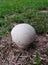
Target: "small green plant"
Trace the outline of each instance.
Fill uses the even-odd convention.
[[[36,54],[36,58],[35,56],[36,64],[32,64],[31,62],[31,65],[40,65],[40,57],[37,51]]]
[[[47,33],[48,31],[48,23],[46,21],[44,24],[44,29]]]
[[[37,51],[36,54],[36,65],[39,65],[40,63],[40,57]]]
[[[42,21],[36,21],[36,25],[35,28],[38,33],[42,33],[44,31],[43,26],[41,22]]]

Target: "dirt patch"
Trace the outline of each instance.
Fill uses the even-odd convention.
[[[37,63],[36,62],[35,58],[36,54],[36,52],[38,52],[40,56],[40,62],[41,64],[39,65],[43,64],[44,65],[48,64],[48,56],[45,54],[43,53],[46,52],[48,49],[48,48],[46,44],[48,43],[48,36],[46,35],[36,35],[36,38],[34,42],[32,43],[35,45],[30,46],[28,49],[24,50],[20,50],[16,47],[15,43],[14,45],[11,39],[11,36],[9,34],[9,36],[5,38],[1,38],[0,36],[0,65],[29,65]]]
[[[44,13],[48,13],[48,10],[41,10],[40,12]]]

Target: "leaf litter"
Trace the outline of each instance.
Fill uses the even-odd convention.
[[[48,51],[48,46],[47,45],[48,45],[48,36],[45,34],[44,35],[36,35],[36,39],[34,41],[32,45],[30,45],[31,46],[24,50],[21,50],[19,48],[16,47],[16,45],[12,42],[12,40],[11,40],[11,35],[8,35],[8,37],[0,37],[0,65],[32,65],[32,64],[36,64],[36,61],[37,61],[36,59],[36,52],[38,52],[39,53],[39,57],[40,57],[40,65],[47,65],[48,64],[48,56],[44,53]],[[38,58],[37,58],[38,59]],[[38,61],[39,61],[39,60]]]

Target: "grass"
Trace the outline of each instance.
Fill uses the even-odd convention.
[[[33,11],[28,13],[28,12],[25,12],[20,14],[16,14],[14,16],[8,16],[7,18],[0,18],[0,35],[7,34],[5,32],[10,32],[13,27],[13,25],[11,24],[10,19],[16,22],[16,23],[23,23],[24,22],[24,23],[28,23],[34,27],[37,33],[42,33],[42,32],[46,32],[47,33],[48,32],[48,13],[42,13],[37,11]],[[6,31],[4,32],[4,31]],[[10,24],[10,25],[9,25]],[[2,31],[2,32],[1,32]]]
[[[13,27],[13,25],[6,19],[2,19],[1,17],[0,22],[0,36],[6,36],[6,34],[8,34],[11,30]],[[9,24],[10,24],[10,25],[9,26]]]
[[[34,27],[36,31],[37,32],[41,33],[44,32],[48,32],[48,13],[42,13],[37,11],[33,11],[31,12],[27,13],[29,12],[25,12],[21,14],[17,14],[13,16],[11,16],[9,17],[18,23],[24,23],[22,22],[28,23]]]
[[[10,32],[13,26],[13,25],[11,24],[9,19],[11,19],[17,22],[17,23],[22,23],[22,22],[28,23],[31,25],[35,28],[36,32],[38,32],[38,33],[42,33],[42,32],[48,32],[48,13],[41,13],[41,12],[39,12],[40,10],[48,9],[48,0],[43,0],[41,1],[41,0],[35,0],[35,1],[34,0],[26,0],[25,2],[24,0],[20,0],[19,2],[18,0],[0,0],[0,35],[3,35],[4,34],[4,31],[8,32],[7,31]],[[9,19],[7,19],[8,18],[8,15],[16,14],[16,15],[13,16],[9,16]],[[30,10],[32,11],[30,12]],[[29,12],[28,12],[29,9]],[[19,13],[17,14],[17,13]],[[6,18],[5,17],[6,17]],[[10,24],[10,25],[9,25]],[[9,25],[9,26],[8,25]]]
[[[38,10],[48,9],[48,0],[34,0],[36,1],[32,0],[25,0],[27,1],[21,0],[0,0],[0,17],[8,14],[12,14],[16,12],[20,12],[18,13],[26,11],[27,9]]]

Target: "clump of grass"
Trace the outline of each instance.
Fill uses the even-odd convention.
[[[14,20],[18,23],[24,23],[22,22],[27,23],[28,23],[34,27],[37,33],[38,32],[39,33],[48,32],[48,13],[41,13],[37,11],[33,11],[31,12],[27,13],[29,12],[25,12],[20,14],[14,15],[13,17],[9,17]]]
[[[4,36],[8,33],[10,32],[13,27],[13,25],[6,19],[0,19],[0,36]]]
[[[31,65],[40,65],[40,57],[38,52],[36,52],[36,58],[35,56],[36,63],[34,64],[35,63],[31,63]]]
[[[37,51],[36,54],[36,65],[39,65],[40,63],[40,57]]]

